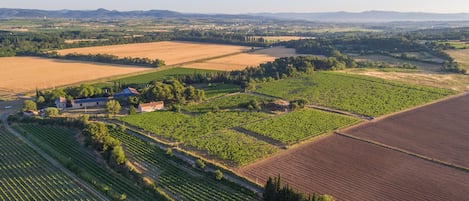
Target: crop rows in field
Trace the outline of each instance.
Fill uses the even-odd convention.
[[[319,135],[323,133],[332,131],[345,126],[358,122],[359,119],[347,116],[311,109],[305,109],[297,111],[291,112],[281,116],[264,120],[262,121],[249,124],[243,126],[244,129],[249,130],[261,135],[266,136],[286,144],[294,144],[307,138]]]
[[[97,161],[97,154],[85,149],[77,140],[75,136],[76,131],[69,129],[58,127],[54,127],[39,125],[24,125],[15,126],[15,129],[26,132],[26,136],[30,138],[43,149],[62,163],[68,168],[75,172],[81,177],[92,184],[98,189],[105,192],[110,197],[118,198],[124,194],[128,199],[137,200],[152,200],[156,199],[153,194],[144,190],[132,181],[116,173],[109,168]]]
[[[259,102],[262,101],[269,100],[266,98],[260,97],[248,94],[238,94],[234,95],[231,95],[215,99],[201,104],[193,105],[189,105],[184,108],[186,110],[190,112],[206,112],[211,111],[214,109],[212,108],[217,108],[221,110],[238,108],[243,104],[248,104],[250,100],[255,100]]]
[[[223,131],[218,131],[213,134],[205,136],[195,139],[189,141],[188,144],[200,150],[205,150],[208,154],[216,156],[221,159],[231,161],[235,163],[235,165],[240,166],[245,165],[256,160],[269,156],[277,152],[279,150],[276,147],[265,142],[239,132],[231,130],[221,130]]]
[[[269,116],[268,114],[259,112],[219,112],[213,113],[211,112],[198,115],[192,117],[185,114],[164,111],[160,112],[154,112],[128,116],[122,118],[120,119],[130,124],[152,132],[165,138],[175,140],[182,142],[203,136],[204,135],[212,133],[216,131],[233,127],[250,122],[256,121]]]
[[[136,115],[123,117],[122,120],[130,124],[152,132],[167,139],[170,139],[182,142],[199,150],[218,157],[225,160],[229,160],[231,164],[239,165],[244,164],[248,161],[252,161],[256,158],[262,158],[274,153],[273,147],[264,143],[259,140],[245,136],[243,137],[239,136],[242,140],[226,135],[222,136],[226,144],[238,145],[230,149],[234,152],[228,157],[219,150],[215,151],[206,145],[214,143],[209,141],[218,141],[221,139],[212,137],[218,135],[213,132],[227,129],[251,122],[260,120],[269,116],[268,114],[259,112],[218,112],[214,113],[210,112],[198,115],[192,117],[185,114],[170,112],[154,112]],[[245,159],[239,158],[240,155],[247,155],[249,152],[252,156]],[[239,141],[250,146],[239,146]],[[258,147],[255,145],[263,145]]]
[[[0,200],[95,200],[95,198],[80,187],[70,178],[49,163],[32,149],[11,134],[0,128]]]
[[[144,167],[150,177],[156,180],[156,184],[168,191],[180,200],[252,200],[254,195],[251,191],[222,180],[222,181],[215,180],[213,175],[208,175],[205,173],[180,164],[181,162],[174,158],[171,158],[160,149],[154,145],[144,141],[136,137],[117,130],[112,130],[111,135],[119,140],[125,145],[125,149],[130,159]]]
[[[211,73],[216,72],[218,71],[208,70],[193,69],[185,68],[172,68],[165,70],[152,72],[133,76],[120,79],[113,81],[117,81],[128,84],[145,84],[151,81],[161,81],[167,79],[174,78],[178,78],[179,76],[183,76],[196,74],[201,73]]]
[[[258,84],[257,92],[273,96],[291,100],[302,98],[309,100],[311,104],[315,104],[324,106],[353,112],[359,114],[363,114],[371,116],[378,116],[394,112],[444,97],[456,93],[453,91],[442,89],[410,85],[393,82],[371,77],[331,72],[317,72],[312,75]]]

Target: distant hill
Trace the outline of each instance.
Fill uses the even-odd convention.
[[[469,21],[469,13],[444,14],[436,13],[405,12],[379,11],[367,11],[365,12],[354,13],[352,12],[335,12],[313,13],[269,13],[251,14],[253,15],[279,19],[300,20],[312,21],[329,22],[381,22],[404,21]]]
[[[257,13],[241,15],[215,14],[196,14],[182,13],[166,10],[132,11],[119,11],[102,9],[92,10],[57,10],[53,11],[32,9],[18,9],[0,8],[0,19],[17,18],[40,18],[44,17],[53,18],[73,18],[82,19],[86,18],[97,19],[114,19],[137,18],[187,18],[194,17],[203,18],[210,17],[223,19],[240,18],[246,19],[261,18],[266,18],[284,20],[298,20],[324,22],[382,22],[405,21],[469,21],[469,13],[445,14],[429,13],[407,12],[375,11],[369,11],[357,13],[349,12],[335,12],[313,13]]]

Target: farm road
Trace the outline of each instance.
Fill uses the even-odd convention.
[[[110,200],[95,189],[87,184],[87,183],[79,178],[73,173],[60,164],[59,162],[54,159],[35,145],[25,138],[19,133],[10,127],[10,126],[7,121],[7,119],[10,113],[8,112],[2,112],[1,115],[1,120],[2,120],[5,127],[9,132],[13,134],[19,139],[29,146],[46,160],[54,166],[63,172],[69,177],[73,180],[81,187],[100,200],[108,201]]]

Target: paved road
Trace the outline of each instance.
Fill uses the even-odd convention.
[[[2,107],[2,111],[0,112],[1,118],[6,129],[22,141],[29,146],[36,152],[40,155],[50,163],[59,169],[63,172],[69,177],[73,180],[81,187],[100,200],[108,201],[109,199],[103,195],[98,191],[79,178],[73,173],[60,164],[59,162],[54,159],[35,145],[25,138],[23,136],[13,129],[8,125],[7,120],[8,115],[15,111],[19,111],[19,107],[13,107],[6,110]]]

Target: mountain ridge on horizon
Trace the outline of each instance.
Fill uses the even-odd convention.
[[[358,12],[339,11],[335,12],[266,12],[239,14],[228,14],[218,13],[214,14],[194,13],[185,13],[168,10],[141,10],[127,11],[109,10],[102,8],[91,10],[72,10],[68,9],[54,10],[29,9],[11,8],[0,8],[0,19],[19,18],[40,18],[46,16],[49,18],[80,18],[84,19],[89,18],[112,19],[139,18],[167,18],[190,17],[219,17],[232,18],[236,17],[243,18],[266,18],[282,20],[298,20],[324,22],[381,22],[404,21],[469,21],[469,13],[443,13],[421,12],[407,12],[374,10]]]

